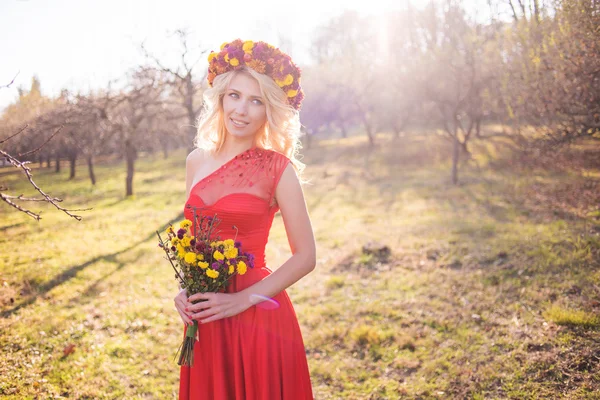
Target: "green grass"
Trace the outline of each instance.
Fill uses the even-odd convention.
[[[544,312],[545,317],[551,321],[559,325],[573,326],[576,327],[578,326],[586,328],[596,328],[600,326],[600,316],[586,312],[582,310],[572,310],[563,308],[557,305],[554,305]]]
[[[304,151],[308,179],[305,195],[317,241],[317,269],[287,290],[294,304],[304,337],[316,399],[472,398],[477,399],[597,398],[600,389],[599,342],[600,251],[598,197],[592,184],[600,169],[588,162],[583,169],[574,163],[580,158],[567,154],[553,154],[554,163],[530,168],[490,142],[472,142],[475,163],[460,166],[460,185],[450,185],[449,146],[436,136],[417,133],[392,141],[389,136],[379,135],[379,148],[368,152],[365,138],[327,139]],[[133,198],[124,198],[125,165],[115,160],[95,166],[99,184],[92,188],[82,164],[75,179],[69,182],[67,173],[34,168],[34,179],[51,195],[64,198],[65,208],[94,208],[81,213],[81,223],[48,206],[32,203],[32,209],[44,211],[39,222],[0,204],[0,349],[0,397],[9,399],[58,397],[80,399],[177,398],[178,367],[172,358],[181,338],[181,323],[172,303],[177,285],[156,244],[154,231],[183,216],[185,152],[179,150],[166,159],[158,155],[143,155],[136,164]],[[270,268],[280,266],[290,254],[282,219],[276,215],[266,252]],[[0,183],[10,186],[12,193],[32,195],[19,175],[0,172]],[[362,253],[361,247],[370,241],[389,246],[393,254],[387,261]]]

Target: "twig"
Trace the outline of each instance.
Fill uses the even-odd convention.
[[[0,155],[6,157],[11,164],[17,168],[21,168],[25,173],[32,186],[43,196],[45,200],[55,206],[59,210],[64,212],[68,215],[80,221],[81,221],[82,217],[78,215],[72,214],[68,211],[85,211],[90,210],[93,208],[69,210],[64,208],[56,203],[63,200],[57,199],[51,197],[42,190],[33,180],[30,168],[25,165],[29,163],[28,161],[22,162],[17,159],[8,153],[0,149]],[[1,195],[3,201],[37,219],[37,220],[41,219],[40,215],[24,209],[12,202],[9,198],[4,195]]]
[[[64,126],[65,125],[61,125],[47,140],[36,149],[22,154],[20,152],[18,156],[21,157],[32,154],[38,151],[52,139]]]
[[[44,198],[29,198],[23,197],[23,194],[22,194],[18,196],[5,195],[1,195],[6,199],[15,199],[25,201],[46,201],[46,199]],[[53,198],[54,202],[55,201],[61,202],[63,200],[59,198]],[[0,188],[0,190],[7,190],[4,188]]]
[[[0,199],[1,199],[11,206],[25,213],[30,216],[39,221],[41,218],[41,216],[21,207],[17,204],[11,201],[10,198],[14,196],[8,196],[1,193],[0,194]]]
[[[9,88],[14,82],[18,75],[19,75],[20,71],[19,71],[12,80],[9,84],[2,86],[0,86],[0,89],[5,88]]]
[[[181,276],[179,272],[175,266],[170,256],[169,251],[166,246],[158,231],[156,231],[157,237],[158,235],[160,247],[164,250],[167,256],[167,258],[172,266],[178,277],[180,279],[181,285],[185,285],[185,281]]]
[[[16,136],[25,130],[28,126],[28,124],[25,125],[25,126],[15,133],[7,138],[0,141],[0,145],[1,144]]]

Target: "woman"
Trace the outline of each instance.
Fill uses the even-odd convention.
[[[199,209],[206,215],[217,214],[220,219],[220,237],[224,239],[237,237],[244,250],[254,255],[253,266],[243,275],[235,275],[224,293],[201,293],[190,296],[182,289],[175,299],[175,305],[187,328],[196,319],[199,324],[198,338],[194,350],[194,363],[193,367],[181,366],[179,399],[223,399],[297,400],[313,399],[309,372],[303,340],[294,309],[285,289],[312,271],[316,262],[314,237],[299,178],[303,165],[295,158],[299,145],[298,135],[300,126],[298,114],[303,96],[299,83],[300,71],[286,54],[264,42],[238,41],[222,44],[220,52],[210,53],[208,81],[211,87],[205,93],[205,109],[199,124],[195,150],[189,154],[186,164],[186,182],[188,198],[184,213],[186,218],[192,219],[192,207]],[[280,209],[293,255],[274,272],[266,266],[264,252],[274,215]],[[206,300],[197,304],[191,304],[198,299]]]

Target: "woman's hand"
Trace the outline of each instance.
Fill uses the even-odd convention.
[[[188,297],[187,296],[187,289],[181,289],[177,296],[176,296],[174,300],[176,308],[179,313],[184,324],[189,325],[193,325],[193,322],[189,315],[185,312],[188,303],[187,302]]]
[[[198,293],[191,296],[187,300],[187,308],[184,309],[190,314],[191,319],[197,320],[201,323],[205,323],[236,315],[251,307],[252,305],[245,295],[240,292],[236,293],[220,293],[209,292],[205,293]],[[205,300],[194,304],[192,303],[198,300]]]

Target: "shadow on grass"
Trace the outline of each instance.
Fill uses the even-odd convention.
[[[131,250],[149,240],[156,238],[156,232],[152,231],[151,233],[141,240],[122,250],[109,254],[98,256],[82,264],[73,266],[59,274],[49,281],[39,286],[34,294],[21,303],[10,309],[0,312],[0,318],[7,318],[24,308],[32,304],[41,296],[47,293],[54,288],[70,280],[79,272],[100,261],[116,262],[116,256]],[[158,231],[163,232],[171,224],[173,224],[183,218],[183,211],[170,221],[164,224]],[[121,263],[118,268],[100,278],[94,283],[90,287],[97,285],[102,280],[103,280],[123,267],[125,265]]]
[[[25,225],[25,223],[23,222],[19,223],[17,223],[10,225],[0,227],[0,232],[3,232],[7,230],[19,227]]]

